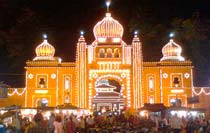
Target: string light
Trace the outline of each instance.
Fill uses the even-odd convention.
[[[210,92],[207,93],[204,88],[201,88],[199,92],[196,92],[194,88],[192,89],[194,90],[192,90],[195,95],[199,95],[203,93],[206,95],[210,95]]]
[[[8,93],[8,96],[13,96],[15,94],[20,95],[18,96],[22,95],[23,95],[23,94],[26,90],[26,89],[25,87],[21,93],[19,93],[17,88],[15,89],[14,90],[12,93]]]

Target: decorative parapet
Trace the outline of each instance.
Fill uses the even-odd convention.
[[[153,67],[160,66],[192,66],[192,62],[190,61],[181,61],[183,62],[175,61],[165,61],[163,62],[143,62],[143,66],[146,67],[155,66]]]

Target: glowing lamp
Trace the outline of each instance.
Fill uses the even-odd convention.
[[[134,31],[134,35],[138,35],[139,32],[136,30]]]
[[[175,34],[173,32],[168,35],[170,36],[168,37],[173,38]]]
[[[183,90],[171,90],[171,93],[183,93],[185,91]]]
[[[102,113],[100,112],[98,112],[98,115],[102,115]]]
[[[111,1],[107,1],[106,4],[107,7],[109,7],[111,3],[109,2]]]
[[[80,35],[84,35],[84,31],[80,31]]]
[[[46,40],[48,38],[47,34],[43,34],[42,36],[44,37],[42,38]]]
[[[98,38],[98,41],[101,42],[106,42],[106,38]]]
[[[48,93],[48,90],[35,90],[35,93],[40,94],[44,94]]]

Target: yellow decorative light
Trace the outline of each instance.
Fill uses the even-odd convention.
[[[48,93],[48,90],[35,90],[35,93],[40,94],[44,94]]]
[[[183,93],[185,91],[181,89],[182,90],[171,90],[171,93]]]
[[[52,45],[48,43],[47,39],[45,38],[43,42],[39,45],[36,47],[36,57],[32,60],[54,60],[53,56],[54,58],[55,49]]]
[[[93,33],[94,31],[94,35],[97,41],[102,42],[110,41],[115,42],[119,42],[119,40],[121,40],[123,33],[123,28],[121,24],[117,21],[111,17],[111,13],[106,13],[106,16],[94,26]],[[111,39],[112,38],[114,39]]]
[[[173,39],[169,39],[171,40],[162,48],[163,58],[162,56],[161,61],[168,60],[183,61],[184,61],[184,59],[181,55],[182,49],[178,44],[173,41]]]

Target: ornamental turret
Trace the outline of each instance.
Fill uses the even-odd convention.
[[[169,39],[171,40],[162,48],[162,52],[163,56],[160,61],[184,61],[184,58],[181,56],[182,50],[181,46],[174,42],[173,39]]]

